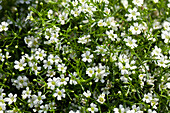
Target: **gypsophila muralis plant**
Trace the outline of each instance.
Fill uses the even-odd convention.
[[[34,0],[36,1],[28,0],[0,0],[0,12],[3,16],[0,16],[0,103],[0,112],[11,113],[15,112],[22,113],[34,113],[32,112],[44,113],[51,112],[55,113],[59,112],[64,113],[115,113],[168,113],[169,109],[170,69],[170,0]]]

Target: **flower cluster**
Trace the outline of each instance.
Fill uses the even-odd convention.
[[[169,110],[170,68],[170,19],[169,15],[170,9],[170,0],[79,0],[24,0],[18,0],[10,2],[0,0],[0,12],[4,12],[0,24],[0,112],[10,113],[17,112],[32,112],[45,113],[50,112],[77,113],[94,112],[135,113],[142,113],[146,112],[151,113],[167,113]]]

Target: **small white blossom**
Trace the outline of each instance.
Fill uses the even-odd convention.
[[[68,21],[68,14],[64,12],[60,13],[62,14],[59,14],[58,18],[59,16],[59,21],[63,26],[65,23],[67,19]]]
[[[52,95],[55,97],[57,97],[57,100],[61,100],[63,98],[61,97],[65,98],[65,93],[64,95],[65,90],[63,89],[59,90],[57,87],[56,91],[57,92]]]
[[[170,43],[170,31],[162,31],[161,37],[162,37],[163,40],[164,38],[164,43],[168,43],[166,44]]]
[[[141,33],[141,27],[142,29],[141,23],[139,26],[138,23],[134,23],[134,25],[132,26],[130,26],[129,31],[131,31],[133,35],[137,35]]]
[[[6,103],[7,101],[9,105],[13,103],[14,102],[16,102],[17,98],[17,94],[13,95],[14,94],[10,93],[8,95],[9,98],[5,98],[4,100]]]
[[[33,70],[36,76],[38,73],[38,71],[42,70],[41,69],[41,67],[36,65],[38,64],[34,62],[33,61],[32,68],[32,72]]]
[[[2,63],[5,59],[4,60],[5,56],[1,53],[0,54],[0,61],[2,61]]]
[[[133,39],[129,36],[123,40],[125,41],[127,46],[128,46],[132,49],[138,46],[137,43],[136,45],[137,40]]]
[[[42,61],[46,55],[45,51],[40,49],[39,47],[38,49],[35,53],[36,55],[35,59],[36,57],[36,60],[40,60],[39,59]]]
[[[98,23],[98,25],[99,27],[106,26],[106,24],[103,20],[99,20]]]
[[[142,100],[146,102],[146,103],[150,103],[152,99],[152,94],[150,93],[146,94],[144,94],[144,98]]]
[[[91,93],[88,89],[87,92],[83,92],[83,95],[88,98],[91,96]]]
[[[85,63],[86,61],[90,63],[91,61],[92,63],[93,54],[90,55],[90,51],[86,51],[85,53],[81,55],[83,57],[82,61],[83,60]]]
[[[132,3],[138,6],[142,6],[144,0],[133,0]]]
[[[23,56],[21,60],[20,58],[20,61],[15,60],[15,62],[13,63],[15,63],[14,67],[15,69],[19,69],[20,71],[24,70],[24,67],[28,64],[26,63],[25,62],[25,58]]]
[[[54,90],[56,86],[60,86],[60,79],[55,77],[51,78],[53,79],[50,78],[49,77],[47,81],[49,82],[47,84],[50,89],[53,90]]]
[[[161,50],[162,52],[161,48],[159,48],[156,46],[155,46],[153,51],[151,53],[152,56],[156,55],[157,56],[162,56]]]
[[[1,22],[0,27],[0,32],[5,31],[9,30],[8,29],[8,27],[6,26],[10,25],[6,22]]]
[[[65,64],[59,64],[58,66],[58,70],[62,72],[63,73],[65,73],[67,69],[67,65],[66,67]]]
[[[125,14],[126,17],[128,17],[127,20],[130,21],[133,19],[133,20],[137,20],[138,18],[136,17],[141,15],[139,14],[141,13],[137,12],[137,8],[135,6],[132,11],[132,9],[128,9],[128,12],[131,14]]]
[[[23,99],[30,98],[31,96],[31,92],[33,91],[28,88],[30,87],[26,87],[26,90],[23,90],[22,95],[21,95]]]
[[[92,112],[90,113],[98,112],[98,110],[97,105],[96,105],[93,103],[91,103],[90,106],[90,108],[88,108],[88,111]]]
[[[71,74],[69,74],[70,80],[69,83],[72,85],[73,83],[75,85],[77,84],[77,82],[75,79],[77,77],[77,73],[75,72],[72,75]],[[75,78],[74,78],[75,77]]]
[[[101,94],[100,96],[99,94],[97,101],[101,104],[103,104],[105,101],[105,94]]]
[[[25,76],[19,76],[18,75],[17,80],[13,79],[10,80],[14,83],[12,85],[16,86],[18,90],[19,89],[22,88],[28,85],[29,81],[27,77]]]
[[[34,99],[33,103],[36,105],[38,105],[42,104],[44,99],[46,99],[46,96],[41,94],[43,93],[40,91],[38,93],[38,97],[37,95],[32,95],[33,100]]]
[[[95,68],[93,66],[92,68],[88,68],[86,71],[86,75],[87,73],[89,77],[93,77],[92,76],[94,73]]]
[[[126,9],[128,6],[128,0],[121,0],[121,2]]]

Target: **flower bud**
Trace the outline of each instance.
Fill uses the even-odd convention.
[[[16,45],[15,48],[18,48],[18,45]]]
[[[40,5],[43,6],[43,2],[40,2]]]

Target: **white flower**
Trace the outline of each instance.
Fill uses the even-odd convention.
[[[155,46],[153,51],[151,53],[152,56],[156,55],[157,56],[162,56],[161,50],[162,52],[161,48],[159,48],[156,46]]]
[[[169,32],[167,31],[162,31],[161,37],[162,37],[163,40],[164,38],[164,43],[170,43],[170,30]]]
[[[33,21],[34,19],[32,15],[33,13],[33,11],[30,11],[30,14],[29,12],[25,20],[25,21],[29,20]]]
[[[57,87],[56,91],[57,92],[52,95],[55,97],[57,97],[57,100],[61,100],[62,97],[65,98],[65,93],[64,95],[65,90],[63,89],[59,90]]]
[[[65,73],[67,68],[65,65],[66,64],[59,64],[58,66],[58,70],[62,72],[63,73]]]
[[[167,60],[167,57],[162,56],[162,58],[161,56],[159,60],[157,60],[158,64],[158,66],[166,68],[168,65],[167,65],[170,61],[170,60]]]
[[[90,36],[91,35],[85,35],[82,37],[78,38],[78,43],[86,44],[87,43],[91,41]]]
[[[153,111],[150,109],[148,109],[147,113],[157,113],[154,109]]]
[[[70,79],[69,83],[72,84],[76,85],[77,83],[77,82],[74,77],[78,76],[77,75],[77,73],[75,71],[73,74],[69,74]]]
[[[38,113],[42,113],[43,112],[44,113],[48,113],[46,112],[50,109],[49,108],[48,104],[44,104],[46,105],[41,105],[40,107],[40,111],[39,109]]]
[[[101,27],[102,26],[106,26],[106,24],[103,20],[99,20],[98,22],[98,26]]]
[[[88,108],[88,111],[92,112],[90,113],[98,112],[98,110],[97,105],[96,105],[93,103],[91,103],[90,106],[90,108]]]
[[[30,87],[26,87],[26,90],[23,90],[22,95],[21,95],[23,99],[26,99],[27,97],[30,98],[31,97],[31,93],[32,91],[28,88]]]
[[[17,94],[13,95],[14,94],[10,93],[8,95],[9,98],[5,98],[4,100],[6,103],[7,101],[9,105],[13,103],[14,102],[16,102],[17,98]]]
[[[114,113],[119,113],[119,109],[117,108],[115,108],[113,109]]]
[[[87,92],[83,92],[83,95],[88,98],[91,96],[91,93],[88,89]]]
[[[158,3],[160,1],[158,0],[153,0],[154,3]]]
[[[105,66],[102,66],[101,62],[98,67],[97,65],[95,68],[96,74],[97,75],[103,75],[105,72]]]
[[[106,53],[107,49],[106,50],[104,45],[99,46],[95,47],[98,49],[93,52],[97,52],[97,55],[101,54],[103,57]]]
[[[19,76],[18,75],[17,80],[13,79],[10,80],[14,83],[11,85],[15,85],[17,88],[18,89],[22,88],[28,85],[28,81],[29,82],[27,77],[25,76]]]
[[[68,20],[68,14],[64,12],[63,11],[60,15],[59,13],[59,22],[63,25],[64,25],[66,20]]]
[[[164,29],[165,30],[170,31],[170,22],[166,21],[165,20],[162,24],[162,25]]]
[[[170,88],[170,83],[166,83],[165,85],[169,90]]]
[[[93,15],[93,12],[96,11],[96,6],[94,6],[94,5],[90,3],[90,4],[85,6],[86,10],[86,12],[87,12],[91,15]],[[104,12],[105,12],[105,11],[104,10]]]
[[[47,77],[51,77],[55,76],[56,72],[51,70],[48,70],[46,75]]]
[[[78,5],[78,2],[79,1],[75,0],[70,3],[72,3],[74,7]]]
[[[124,76],[121,76],[120,79],[122,81],[125,83],[128,83],[130,79],[131,80],[132,80],[129,76],[128,78]]]
[[[110,88],[105,87],[100,89],[102,90],[100,91],[104,91],[102,93],[107,95],[110,94],[109,89]]]
[[[128,17],[127,20],[130,21],[133,19],[133,20],[137,20],[137,16],[140,16],[140,14],[141,13],[137,12],[137,8],[135,6],[132,11],[132,9],[128,9],[128,12],[131,14],[125,14],[126,17]]]
[[[119,57],[120,58],[118,58],[121,63],[129,63],[129,61],[128,56],[124,54],[120,54]]]
[[[139,113],[144,113],[140,111],[140,107],[138,105],[138,107],[135,105],[133,105],[132,108],[134,111],[134,113],[136,112]]]
[[[85,63],[86,61],[90,63],[91,61],[92,63],[93,55],[92,53],[90,56],[90,51],[86,51],[85,53],[81,55],[83,57],[82,61],[83,60]]]
[[[3,111],[7,110],[6,109],[6,104],[2,102],[0,102],[0,113],[5,113]]]
[[[7,59],[11,58],[11,55],[10,57],[9,52],[6,52],[6,56],[5,54],[6,58]]]
[[[42,104],[44,99],[46,99],[46,96],[41,94],[43,93],[40,91],[38,92],[38,96],[36,95],[32,95],[33,100],[34,99],[33,103],[36,105]]]
[[[113,30],[109,30],[111,31],[106,31],[106,33],[111,40],[114,41],[115,41],[116,37],[117,39],[117,34],[113,34]]]
[[[110,73],[106,73],[105,71],[106,67],[104,65],[103,67],[101,63],[100,62],[98,67],[97,65],[95,68],[96,74],[95,72],[96,75],[94,79],[96,83],[97,82],[100,80],[103,84],[105,82],[104,77],[108,75]]]
[[[53,101],[54,102],[50,102],[49,105],[49,109],[56,109],[55,104],[57,104]]]
[[[25,37],[24,40],[26,44],[27,44],[29,48],[33,47],[37,47],[36,48],[40,45],[38,44],[39,42],[39,37],[36,37],[36,38],[32,36],[27,36],[29,37]]]
[[[128,0],[121,0],[121,2],[126,9],[128,6]]]
[[[59,78],[53,77],[53,79],[49,78],[48,79],[47,81],[49,82],[47,84],[48,86],[51,90],[54,90],[56,86],[60,86],[60,79]]]
[[[110,14],[110,9],[106,7],[105,6],[104,11],[106,14]],[[103,14],[106,16],[108,15]]]
[[[55,55],[55,58],[54,55],[51,54],[48,56],[48,60],[50,60],[56,64],[54,65],[58,65],[60,61],[61,63],[62,61],[58,55]]]
[[[142,6],[143,2],[143,0],[133,0],[132,3],[138,6]]]
[[[65,77],[63,73],[62,75],[61,73],[60,78],[61,76],[60,81],[60,85],[67,85],[68,80],[69,82],[69,77]]]
[[[53,61],[51,60],[46,61],[48,60],[44,60],[43,63],[45,64],[43,66],[46,70],[48,67],[48,70],[52,69],[52,67]]]
[[[36,76],[38,73],[38,71],[42,70],[41,69],[40,65],[38,68],[37,63],[33,62],[32,67],[32,72],[33,70]]]
[[[155,98],[151,100],[151,107],[152,105],[154,109],[157,109],[156,105],[158,105],[158,103],[159,99],[157,98]]]
[[[75,10],[71,10],[71,14],[75,16],[74,17],[80,16],[78,15],[82,12],[77,8],[73,9]]]
[[[2,87],[0,90],[0,101],[5,95],[6,97],[6,93],[3,93],[4,89]]]
[[[162,27],[162,26],[158,20],[154,20],[153,27],[153,29],[161,29]]]
[[[140,74],[139,77],[140,81],[141,80],[147,75],[145,74]]]
[[[105,101],[105,94],[101,94],[100,96],[99,94],[97,101],[101,104],[103,104]]]
[[[72,110],[68,112],[70,113],[80,113],[80,110],[78,110],[75,112]]]
[[[2,61],[3,62],[5,57],[1,52],[0,54],[0,61]]]
[[[78,38],[78,43],[86,44],[87,43],[87,39],[86,41],[85,37],[82,37]]]
[[[53,12],[54,11],[50,9],[48,12],[48,15],[47,15],[49,19],[52,19]]]
[[[130,26],[129,31],[131,31],[133,35],[136,35],[141,33],[141,27],[142,29],[141,23],[139,26],[138,23],[134,23],[134,26]]]
[[[8,27],[6,26],[10,25],[6,22],[1,22],[0,28],[0,32],[5,31],[9,30],[8,29]]]
[[[42,61],[46,55],[45,51],[40,49],[39,47],[38,50],[35,52],[36,56],[36,58],[35,56],[36,60],[40,59]]]
[[[78,1],[82,4],[86,4],[84,3],[88,0],[80,0]]]
[[[142,100],[146,102],[146,103],[150,103],[152,99],[152,94],[150,93],[146,94],[144,94],[144,98]]]
[[[94,73],[95,68],[93,66],[92,68],[88,68],[86,71],[86,75],[87,73],[89,77],[93,77],[92,76]]]
[[[15,63],[14,67],[15,69],[19,69],[20,71],[24,70],[24,67],[28,64],[26,63],[25,62],[25,58],[23,56],[21,60],[20,58],[20,61],[16,61],[15,59],[14,63]]]
[[[137,40],[133,39],[129,36],[123,40],[125,41],[127,46],[128,46],[132,49],[138,46],[137,43],[136,45]]]

